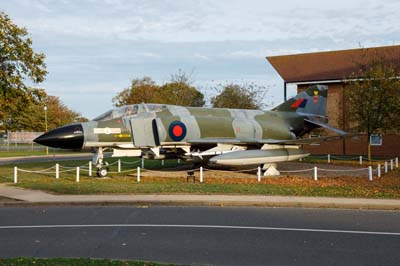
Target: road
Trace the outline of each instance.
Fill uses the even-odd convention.
[[[400,212],[278,208],[234,208],[212,207],[58,207],[0,208],[0,257],[15,257],[19,256],[40,257],[85,257],[145,260],[195,265],[381,265],[400,265]]]

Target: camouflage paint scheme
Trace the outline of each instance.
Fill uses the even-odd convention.
[[[156,130],[151,129],[145,141],[140,143],[145,145],[134,145],[138,148],[152,147],[156,144],[162,145],[175,145],[182,146],[209,143],[251,144],[258,146],[268,143],[274,144],[297,139],[310,130],[303,120],[308,117],[324,123],[328,120],[325,116],[327,90],[321,86],[315,86],[270,111],[215,108],[190,107],[156,104],[142,104],[126,106],[119,109],[115,109],[107,116],[101,116],[89,122],[83,124],[85,139],[84,147],[95,147],[116,146],[128,143],[136,143],[135,132],[131,134],[134,130],[131,126],[131,122],[136,120],[145,123],[151,123],[155,120]],[[176,121],[182,122],[187,128],[186,136],[181,141],[174,141],[168,131],[170,124]],[[309,103],[305,108],[294,108],[290,106],[298,99],[304,98],[307,94]],[[120,132],[116,133],[103,132],[98,134],[93,133],[95,128],[106,129],[120,128]],[[125,115],[128,107],[139,111],[132,115]],[[318,91],[318,101],[314,103],[314,91]],[[154,135],[158,135],[158,143],[154,139]],[[316,107],[323,107],[318,110]]]

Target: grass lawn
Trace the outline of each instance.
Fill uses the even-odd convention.
[[[109,194],[113,193],[134,194],[146,194],[150,193],[165,194],[175,193],[212,194],[235,194],[313,196],[346,197],[379,198],[400,198],[400,171],[396,170],[383,175],[382,177],[371,182],[364,176],[321,177],[318,181],[314,181],[311,177],[283,176],[276,178],[262,178],[262,182],[257,182],[256,173],[239,173],[215,171],[204,171],[204,183],[198,183],[200,173],[196,172],[197,183],[186,182],[186,172],[152,172],[142,171],[141,183],[136,182],[136,168],[141,163],[135,158],[124,159],[122,171],[130,171],[125,173],[111,173],[109,179],[100,179],[87,176],[87,172],[81,171],[79,184],[75,180],[76,168],[63,168],[59,170],[68,170],[72,172],[60,173],[60,179],[55,179],[55,174],[36,174],[19,172],[17,186],[27,188],[43,190],[63,194]],[[0,166],[0,183],[11,183],[13,179],[13,165]],[[39,170],[54,166],[54,163],[27,163],[17,166],[22,169]],[[161,161],[145,160],[145,168],[155,170],[162,168]],[[65,167],[71,167],[88,163],[84,161],[70,161],[60,163]],[[111,164],[110,168],[111,172],[117,171],[116,158],[108,159]],[[166,160],[164,167],[171,168],[177,165],[176,160]]]
[[[1,259],[0,257],[0,265],[5,266],[29,266],[33,265],[48,266],[106,266],[175,266],[172,264],[162,264],[150,262],[134,261],[122,261],[118,260],[98,259],[69,258],[59,258],[47,259],[25,258],[19,258]]]

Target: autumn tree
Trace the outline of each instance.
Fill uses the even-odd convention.
[[[47,106],[47,120],[48,122],[47,127],[49,131],[58,127],[77,122],[84,122],[89,121],[78,113],[68,108],[58,97],[54,96],[45,96],[41,103],[32,103],[28,105],[24,106],[24,112],[20,112],[12,119],[14,120],[9,130],[20,130],[20,129],[36,131],[45,131],[46,126],[45,123],[45,112],[44,107]]]
[[[154,103],[158,101],[158,92],[159,86],[149,77],[144,77],[140,79],[133,79],[131,83],[130,87],[124,89],[115,96],[112,100],[115,106],[122,106],[131,104],[146,103]]]
[[[32,47],[32,40],[29,38],[27,29],[16,26],[12,21],[5,13],[0,12],[0,103],[1,105],[0,118],[3,129],[7,129],[11,128],[15,118],[23,113],[28,111],[24,107],[40,102],[41,98],[45,95],[44,91],[38,88],[30,86],[30,84],[37,85],[43,82],[47,73],[44,61],[45,57],[43,53],[35,53]]]
[[[260,109],[263,105],[262,101],[267,91],[266,88],[252,83],[248,85],[240,85],[231,83],[227,85],[223,86],[223,90],[216,96],[211,99],[211,103],[213,107],[224,108],[251,109]]]
[[[172,74],[170,77],[170,81],[161,86],[159,90],[160,103],[163,103],[176,105],[187,106],[200,107],[204,105],[204,95],[193,86],[192,85],[192,80],[191,75],[179,69],[177,73]]]
[[[113,99],[114,106],[120,106],[141,103],[157,103],[190,106],[204,106],[204,95],[191,85],[190,79],[186,73],[180,71],[176,74],[171,75],[170,81],[160,86],[155,83],[150,77],[145,77],[141,79],[136,79],[132,80],[131,86],[118,93]]]
[[[81,114],[68,108],[60,99],[59,97],[53,96],[48,96],[44,101],[47,107],[48,125],[48,129],[51,130],[56,128],[62,126],[73,123],[86,122],[89,120],[86,118],[81,116]],[[44,112],[44,107],[42,104],[38,110],[39,111]]]
[[[162,103],[176,105],[187,106],[200,107],[204,105],[204,95],[200,92],[194,87],[186,83],[180,82],[169,82],[162,85],[159,89],[159,99],[158,103]]]
[[[350,129],[359,132],[368,134],[368,159],[371,160],[371,148],[370,137],[374,134],[383,134],[387,132],[397,132],[400,128],[398,116],[400,112],[400,70],[396,61],[399,62],[400,56],[389,56],[396,59],[392,61],[388,61],[386,55],[374,54],[368,54],[369,60],[363,60],[361,62],[356,62],[358,71],[351,76],[346,84],[345,97],[348,104],[348,110],[347,115],[350,122]]]

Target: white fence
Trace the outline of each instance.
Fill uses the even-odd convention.
[[[371,166],[354,169],[327,169],[315,166],[311,168],[286,171],[279,171],[282,173],[301,173],[310,172],[310,176],[316,181],[318,180],[318,173],[323,172],[358,172],[367,176],[370,181],[373,181],[374,172],[376,173],[376,177],[380,178],[382,175],[382,169],[385,174],[390,170],[398,169],[398,157],[386,161],[385,160],[381,166],[380,162],[375,169]],[[26,173],[45,174],[50,174],[55,176],[55,179],[59,179],[61,173],[76,172],[76,182],[80,182],[80,175],[81,171],[86,172],[90,178],[93,174],[93,166],[91,160],[87,163],[79,166],[69,167],[71,166],[63,166],[57,163],[53,166],[45,169],[35,171],[14,167],[14,183],[18,183],[18,172]],[[148,172],[163,172],[144,168],[145,161],[143,159],[132,162],[126,162],[119,159],[113,163],[106,165],[111,166],[117,164],[117,171],[110,171],[109,174],[118,173],[131,173],[136,172],[137,183],[141,181],[141,172],[145,171]],[[239,173],[252,172],[256,171],[256,175],[258,182],[261,182],[262,175],[262,171],[261,167],[250,169],[234,171],[228,171],[209,169],[201,167],[193,170],[194,171],[199,172],[200,183],[204,182],[205,175],[204,172],[221,172],[232,173],[234,172]],[[138,166],[135,168],[127,170],[122,170],[122,164],[133,165],[140,162],[142,167]],[[164,166],[164,160],[162,160],[161,165]],[[181,172],[186,172],[189,170],[181,170]],[[178,159],[178,165],[180,162]]]
[[[393,169],[393,165],[394,163],[396,164],[396,168],[398,168],[398,157],[391,159],[386,160],[384,159],[380,160],[372,159],[369,161],[367,157],[363,156],[345,157],[336,156],[329,154],[325,155],[314,155],[310,156],[310,158],[315,159],[320,159],[327,160],[327,163],[332,163],[333,160],[342,161],[359,161],[357,162],[361,165],[365,162],[369,163],[370,162],[380,162],[384,163],[385,161],[391,164],[391,169]]]
[[[0,140],[0,150],[14,151],[17,150],[43,150],[45,146],[39,145],[34,143],[33,140],[42,134],[44,133],[42,132],[31,132],[20,131],[16,132],[8,132],[5,136],[7,137],[2,137]]]

